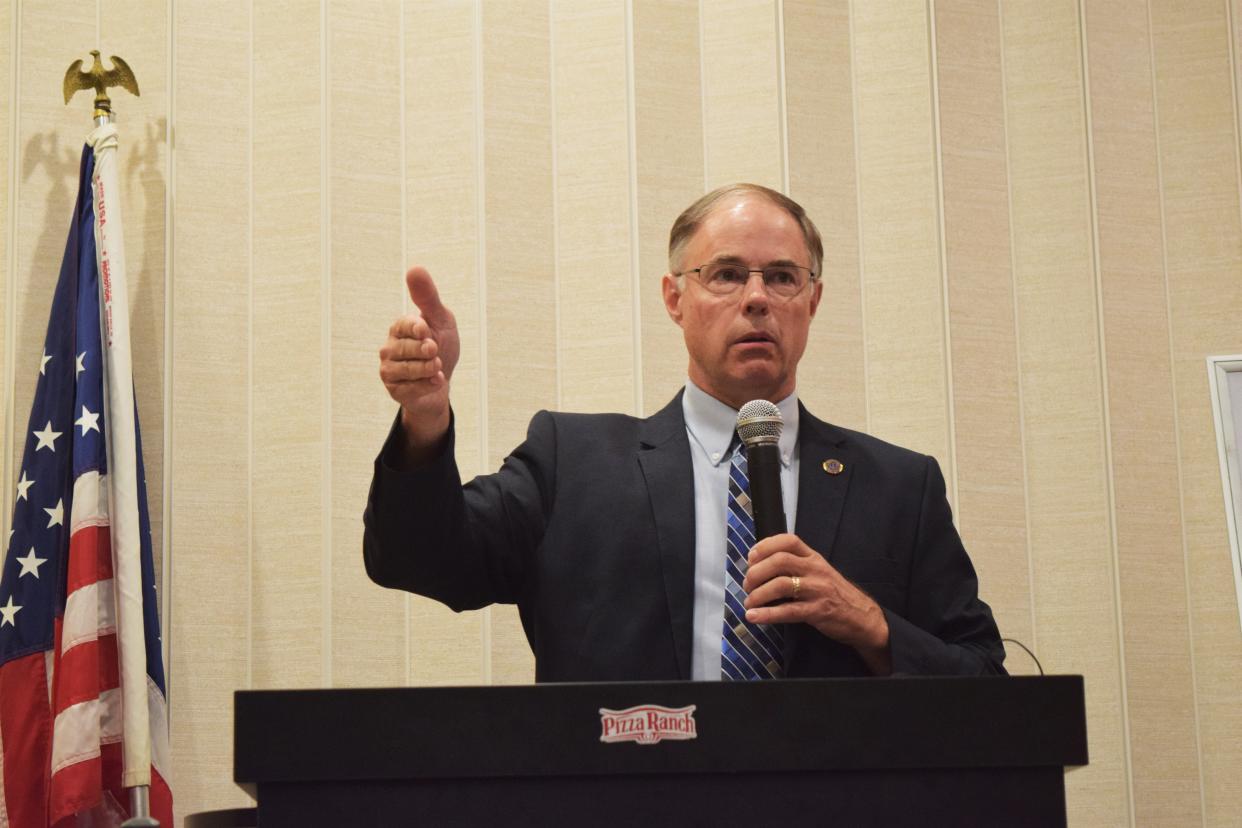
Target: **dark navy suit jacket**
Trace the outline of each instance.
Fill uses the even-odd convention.
[[[463,487],[454,458],[452,429],[437,460],[411,471],[398,471],[393,461],[398,423],[377,460],[365,515],[364,555],[367,572],[376,583],[429,596],[459,611],[495,603],[516,603],[535,658],[538,682],[690,679],[694,585],[694,484],[689,444],[679,395],[652,418],[538,412],[525,439],[495,474],[478,477]],[[819,420],[800,410],[800,471],[796,534],[883,606],[889,624],[894,673],[934,675],[1003,673],[1004,651],[990,609],[978,598],[976,574],[953,525],[941,473],[934,459]],[[855,652],[805,625],[789,625],[784,636],[788,677],[863,676],[869,672]],[[828,474],[823,463],[835,458],[844,468]]]

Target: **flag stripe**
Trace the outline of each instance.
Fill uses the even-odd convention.
[[[111,533],[108,524],[107,497],[108,477],[95,471],[87,471],[78,476],[74,483],[70,523],[71,531],[66,592],[71,593],[83,585],[112,578]]]
[[[110,532],[107,525],[91,525],[78,530],[71,536],[68,572],[67,592],[71,594],[75,590],[98,581],[111,580],[113,576],[111,561]]]
[[[102,780],[104,776],[102,757],[97,753],[53,773],[51,780],[51,824],[72,816],[81,811],[86,811],[98,804],[103,787]]]
[[[115,634],[105,634],[94,640],[86,642],[66,651],[61,659],[62,681],[55,687],[55,709],[58,713],[77,703],[96,698],[101,691],[119,687],[119,665],[117,659],[117,643]]]
[[[9,820],[6,801],[7,798],[3,787],[6,776],[4,772],[5,759],[4,754],[4,748],[3,727],[0,727],[0,828],[9,828]]]
[[[84,642],[94,640],[101,634],[115,632],[111,593],[113,581],[107,580],[85,586],[72,593],[66,601],[62,649],[62,653]]]
[[[173,826],[172,795],[170,783],[171,762],[167,704],[163,691],[148,677],[148,704],[151,726],[151,753],[150,813],[160,822],[161,826]]]
[[[118,687],[102,692],[95,698],[69,706],[55,716],[51,766],[53,778],[64,769],[79,761],[97,756],[101,745],[119,740],[122,732],[121,703],[121,692]]]
[[[163,691],[152,681],[148,679],[148,706],[151,723],[152,735],[151,745],[153,769],[163,774],[167,778],[171,772],[171,753],[168,729],[168,717],[167,704]]]
[[[152,816],[159,821],[161,826],[173,826],[173,800],[171,787],[161,771],[160,766],[153,761],[151,775],[151,781],[149,799],[149,809]],[[152,728],[154,733],[157,727],[157,722],[152,719]],[[153,749],[158,747],[158,743],[153,743]]]
[[[81,473],[74,481],[70,525],[71,532],[77,532],[80,526],[108,522],[108,476],[96,470],[88,470]]]
[[[51,750],[51,727],[46,673],[44,667],[44,654],[40,652],[0,665],[0,730],[3,734],[3,792],[8,816],[14,826],[42,826],[47,824],[47,784],[46,769]]]

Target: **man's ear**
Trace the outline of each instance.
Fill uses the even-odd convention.
[[[662,288],[664,301],[668,315],[678,325],[682,325],[682,315],[680,304],[682,294],[677,285],[677,278],[671,272],[665,274],[662,281]]]
[[[817,278],[813,283],[811,300],[810,301],[810,315],[813,319],[822,297],[823,287],[822,279]]]

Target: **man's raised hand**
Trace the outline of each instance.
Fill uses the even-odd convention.
[[[407,437],[407,460],[416,461],[428,455],[439,443],[447,431],[449,420],[449,383],[460,354],[460,341],[454,316],[441,302],[435,285],[426,269],[415,265],[406,273],[406,281],[410,296],[418,311],[399,318],[390,327],[387,340],[380,350],[380,376],[391,397],[401,405],[403,426]]]

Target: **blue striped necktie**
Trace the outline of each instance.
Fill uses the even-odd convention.
[[[746,621],[743,603],[746,597],[742,585],[747,569],[747,556],[756,539],[749,490],[746,454],[737,438],[730,469],[727,511],[725,594],[721,668],[723,680],[747,680],[777,678],[783,676],[782,631],[778,626],[753,624]]]

